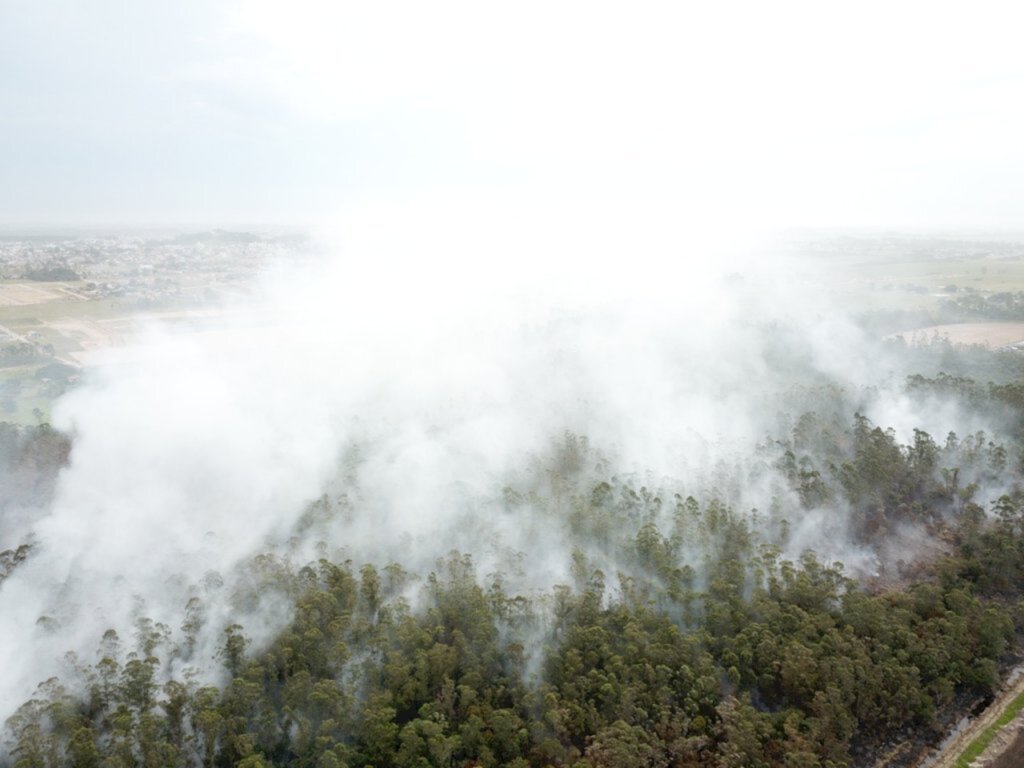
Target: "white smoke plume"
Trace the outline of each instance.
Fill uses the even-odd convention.
[[[258,552],[287,550],[315,557],[315,541],[287,544],[309,503],[343,486],[351,509],[317,533],[331,552],[343,552],[358,562],[391,562],[424,569],[451,549],[469,551],[495,570],[517,558],[533,589],[567,581],[570,560],[553,522],[523,510],[499,512],[499,495],[565,432],[586,436],[620,471],[697,486],[776,426],[772,395],[799,377],[818,376],[853,390],[889,374],[873,343],[818,295],[786,286],[786,265],[754,259],[749,245],[656,211],[483,203],[478,200],[349,212],[332,235],[336,256],[302,268],[283,262],[266,271],[250,299],[228,306],[219,324],[199,330],[150,327],[137,345],[111,353],[55,410],[54,424],[73,436],[73,450],[51,509],[33,526],[34,553],[0,585],[1,718],[8,716],[41,680],[59,672],[66,651],[89,660],[106,628],[130,638],[134,621],[144,615],[177,631],[190,597],[202,596],[210,614],[191,665],[202,668],[214,657],[223,625],[237,620],[259,646],[289,619],[287,600],[265,593],[241,615],[229,614],[235,569]],[[893,390],[874,399],[878,419],[905,428],[943,428],[950,411],[922,411]],[[839,543],[820,511],[797,526],[799,544],[870,565],[871,554]],[[793,359],[767,358],[765,349],[782,328]],[[770,484],[746,489],[742,502],[764,508]]]

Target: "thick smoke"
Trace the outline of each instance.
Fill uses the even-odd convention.
[[[287,552],[297,558],[342,552],[357,562],[397,562],[424,570],[453,548],[473,553],[487,571],[518,563],[524,588],[539,589],[570,580],[571,559],[551,518],[501,503],[503,489],[539,483],[532,469],[566,433],[585,437],[611,469],[654,484],[673,482],[699,492],[779,425],[779,398],[797,382],[826,382],[852,391],[878,386],[864,405],[876,422],[943,435],[963,418],[951,405],[924,407],[902,396],[895,363],[818,292],[786,286],[787,265],[758,259],[752,246],[658,211],[635,215],[599,207],[584,209],[463,203],[350,213],[332,235],[336,256],[300,269],[284,261],[267,270],[250,298],[227,307],[219,323],[199,329],[149,328],[137,344],[110,354],[55,410],[54,426],[73,435],[73,451],[51,507],[32,527],[33,555],[0,585],[1,719],[48,677],[60,673],[66,651],[88,660],[108,627],[128,639],[141,615],[177,631],[191,597],[203,598],[207,621],[185,666],[205,667],[215,655],[225,623],[240,622],[258,647],[290,618],[287,598],[267,592],[248,602],[243,613],[230,606],[245,562],[260,552]],[[878,555],[842,540],[843,509],[821,509],[799,521],[792,541],[870,571]],[[732,500],[750,509],[788,492],[772,472],[742,482]],[[312,530],[303,514],[323,495],[346,511]]]

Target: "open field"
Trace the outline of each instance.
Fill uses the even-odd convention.
[[[29,424],[48,419],[55,399],[75,383],[80,370],[94,364],[104,350],[131,343],[146,324],[159,323],[192,328],[220,315],[220,310],[209,307],[223,291],[211,288],[205,292],[211,298],[206,307],[199,304],[194,291],[155,302],[136,295],[90,297],[83,283],[20,280],[0,280],[0,342],[11,353],[0,367],[0,421]],[[183,283],[198,280],[199,276],[185,276]]]
[[[21,424],[34,424],[41,419],[48,420],[54,399],[64,390],[64,385],[37,377],[38,366],[16,366],[0,368],[0,421]]]
[[[4,329],[11,335],[29,340],[35,344],[52,348],[54,357],[73,364],[76,353],[102,345],[120,342],[121,338],[117,333],[106,330],[105,324],[110,321],[130,319],[133,313],[129,308],[108,300],[96,301],[83,301],[65,296],[65,300],[57,300],[30,305],[0,306],[0,328]]]
[[[924,309],[935,306],[937,302],[964,292],[996,293],[1024,291],[1024,239],[997,241],[968,241],[905,237],[856,237],[807,242],[796,246],[794,266],[799,273],[798,279],[805,280],[835,296],[840,306],[857,310]]]
[[[837,265],[823,265],[807,274],[810,280],[838,296],[845,307],[864,309],[908,309],[933,307],[941,300],[953,298],[960,292],[967,290],[985,293],[1024,291],[1024,262],[994,262],[986,259],[964,260],[927,260],[888,263],[859,262]]]
[[[986,291],[1024,291],[1024,260],[1005,261],[980,258],[976,259],[929,259],[887,262],[868,262],[852,265],[850,269],[856,278],[871,288],[883,290],[897,287],[902,282],[909,282],[931,292],[940,292],[951,286]]]
[[[36,305],[46,302],[66,300],[72,295],[68,293],[66,286],[59,284],[34,283],[19,281],[1,281],[0,286],[0,307],[16,307]]]
[[[911,344],[925,344],[937,339],[945,339],[954,344],[984,345],[993,348],[1015,346],[1024,342],[1024,323],[1016,322],[987,322],[985,323],[964,323],[937,325],[892,334],[890,338],[901,337]]]
[[[151,241],[112,238],[108,241],[61,241],[56,251],[47,240],[2,243],[7,275],[23,275],[34,262],[57,259],[56,265],[83,277],[79,280],[32,281],[23,277],[0,279],[0,343],[35,345],[46,358],[82,368],[95,363],[104,349],[130,343],[143,324],[152,321],[201,329],[227,297],[245,293],[264,256],[288,250],[299,255],[301,248],[246,236],[233,240],[224,233],[211,233],[197,238]],[[783,280],[826,296],[837,310],[859,314],[874,311],[918,311],[924,322],[937,322],[934,312],[942,303],[962,296],[1024,291],[1024,239],[961,240],[924,237],[881,235],[811,239],[779,245],[789,259]],[[1024,323],[989,322],[923,327],[900,334],[909,341],[943,337],[952,342],[1000,347],[1024,343]],[[18,408],[18,414],[32,413],[46,398],[32,398],[32,408]],[[885,328],[910,327],[911,320]]]

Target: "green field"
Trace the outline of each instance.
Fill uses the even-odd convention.
[[[829,258],[818,256],[804,257],[797,262],[800,275],[793,276],[797,281],[827,292],[835,298],[839,306],[849,311],[884,310],[925,310],[935,308],[941,300],[966,292],[991,293],[1024,291],[1024,260],[1012,259],[970,258],[897,257],[890,260],[852,255]]]
[[[920,260],[885,262],[868,262],[854,265],[853,270],[862,280],[880,285],[908,282],[915,283],[931,290],[941,290],[952,284],[962,289],[966,287],[984,291],[1015,291],[1024,290],[1024,261],[1012,260],[969,259],[924,259]]]
[[[40,366],[17,366],[0,369],[0,421],[21,424],[33,424],[49,420],[53,403],[64,387],[51,382],[43,382],[35,377]]]

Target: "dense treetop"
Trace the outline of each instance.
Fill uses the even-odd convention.
[[[552,519],[570,563],[565,582],[537,587],[522,570],[482,570],[474,553],[452,551],[424,573],[400,563],[365,562],[353,551],[301,560],[286,552],[265,552],[248,561],[229,601],[239,608],[272,593],[291,608],[286,628],[267,643],[255,644],[250,629],[212,612],[209,597],[220,576],[202,573],[176,627],[154,622],[140,609],[131,635],[110,630],[96,640],[95,654],[68,657],[62,674],[46,681],[7,723],[8,763],[16,768],[125,766],[505,766],[783,766],[797,768],[870,764],[877,752],[914,734],[938,735],[956,712],[997,688],[1002,670],[1017,658],[1024,621],[1024,500],[1020,436],[1024,386],[1019,380],[985,384],[960,374],[912,375],[905,386],[909,397],[943,397],[1001,416],[1002,437],[979,432],[933,436],[916,429],[908,442],[862,415],[849,394],[826,388],[801,393],[804,410],[779,417],[786,428],[761,441],[739,480],[728,471],[698,489],[615,471],[586,439],[566,434],[530,482],[503,488],[500,514],[530,513]],[[851,551],[873,552],[874,574],[800,548],[802,518],[825,512],[840,518]],[[1,469],[9,475],[35,451],[62,451],[51,429],[0,431]],[[353,499],[325,498],[310,507],[305,522],[352,514]],[[0,581],[32,557],[29,544],[0,554]],[[780,479],[751,508],[748,488],[758,477]],[[199,640],[212,631],[221,639],[211,671]],[[893,557],[885,542],[927,541],[920,550]]]

